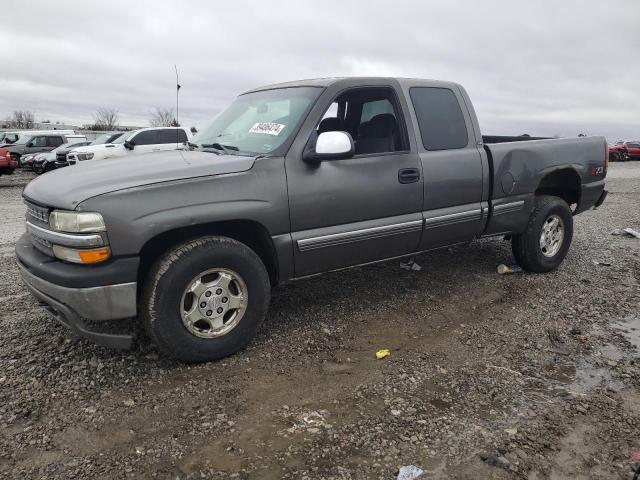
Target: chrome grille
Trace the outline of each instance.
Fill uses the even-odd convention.
[[[25,202],[27,207],[26,213],[26,217],[27,221],[35,222],[41,224],[48,225],[49,221],[49,211],[47,208],[36,205],[29,202]]]

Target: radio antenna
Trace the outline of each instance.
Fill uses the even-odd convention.
[[[176,127],[180,126],[179,119],[179,93],[181,86],[179,83],[179,79],[177,66],[175,63],[174,66],[176,77]],[[179,146],[179,132],[178,128],[176,128],[176,148],[180,147]]]

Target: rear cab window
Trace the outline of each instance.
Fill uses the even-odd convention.
[[[415,112],[424,148],[430,151],[466,148],[469,142],[469,137],[463,113],[455,93],[451,89],[440,87],[411,87],[409,91],[411,99]]]
[[[163,129],[160,133],[160,143],[164,144],[177,143],[183,143],[188,140],[185,131],[181,129]]]
[[[64,139],[60,136],[49,136],[47,137],[46,138],[46,145],[49,147],[57,147],[63,144],[64,143]]]

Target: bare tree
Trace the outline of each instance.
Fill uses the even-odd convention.
[[[93,127],[97,130],[114,130],[118,126],[119,118],[119,113],[117,109],[111,108],[102,107],[97,109],[93,116],[94,118],[94,125]]]
[[[175,127],[179,126],[173,110],[172,108],[166,109],[156,107],[155,111],[151,113],[150,125],[154,127]]]
[[[22,128],[26,129],[33,128],[35,124],[35,113],[31,111],[25,110],[17,110],[12,113],[12,116],[9,120],[9,124],[14,128]]]

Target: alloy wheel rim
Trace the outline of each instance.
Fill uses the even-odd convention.
[[[553,214],[546,219],[542,226],[539,242],[540,249],[543,255],[548,258],[555,256],[561,248],[563,243],[565,232],[564,222],[558,214]]]
[[[191,334],[200,338],[216,338],[226,335],[238,325],[247,310],[248,292],[245,282],[237,272],[222,268],[216,268],[204,271],[194,277],[184,290],[181,298],[180,309],[182,321],[185,327]]]

